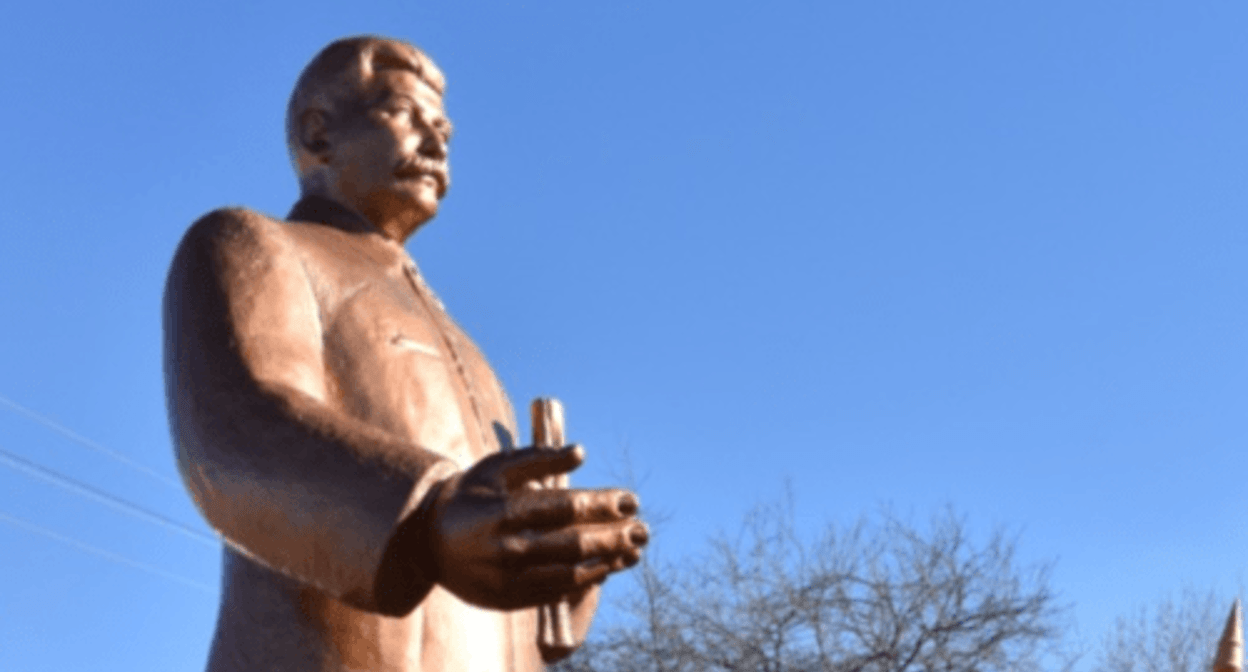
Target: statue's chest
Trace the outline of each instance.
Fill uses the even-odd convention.
[[[326,368],[335,382],[334,394],[347,412],[468,466],[482,456],[497,451],[511,431],[510,411],[494,373],[464,332],[450,319],[441,304],[412,268],[403,268],[394,273],[378,273],[343,286],[335,301],[323,304]]]

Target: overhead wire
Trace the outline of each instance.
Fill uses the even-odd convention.
[[[128,515],[154,523],[215,548],[219,542],[217,537],[192,528],[184,524],[77,480],[48,467],[43,466],[0,447],[0,462],[13,469],[104,504]]]
[[[72,478],[58,471],[0,448],[0,462],[13,469],[106,505],[121,512],[175,531],[198,541],[215,547],[218,541],[216,537],[209,535],[131,502]],[[0,521],[28,532],[45,537],[119,564],[209,593],[216,592],[211,586],[95,546],[0,511]],[[37,412],[0,395],[0,405],[82,446],[104,455],[165,485],[181,488],[178,482],[153,469],[78,433]]]
[[[183,584],[211,594],[216,592],[211,586],[161,569],[91,545],[4,513],[0,511],[0,522],[4,522],[20,529],[52,539],[80,550],[141,571]]]
[[[106,447],[81,435],[49,418],[5,397],[0,394],[0,405],[15,413],[35,422],[61,435],[82,446],[104,455],[168,486],[181,489],[182,485],[174,479],[151,468],[115,450]]]

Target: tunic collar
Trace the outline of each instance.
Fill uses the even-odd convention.
[[[306,221],[326,224],[348,232],[371,233],[381,233],[361,215],[346,207],[330,199],[319,196],[307,196],[300,199],[293,207],[287,217],[287,221]]]

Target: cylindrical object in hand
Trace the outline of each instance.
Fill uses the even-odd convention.
[[[563,408],[558,400],[551,398],[537,398],[531,404],[531,417],[533,437],[532,445],[538,449],[557,449],[563,447],[565,441]],[[539,617],[539,644],[549,649],[569,652],[576,648],[571,629],[571,617],[570,606],[566,598],[551,604],[541,606]],[[570,484],[567,474],[547,479],[543,486],[551,488],[566,488]]]

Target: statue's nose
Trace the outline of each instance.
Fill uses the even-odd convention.
[[[420,134],[420,141],[417,149],[422,156],[434,159],[442,160],[447,157],[447,145],[438,137],[437,133],[430,130],[426,130]]]

